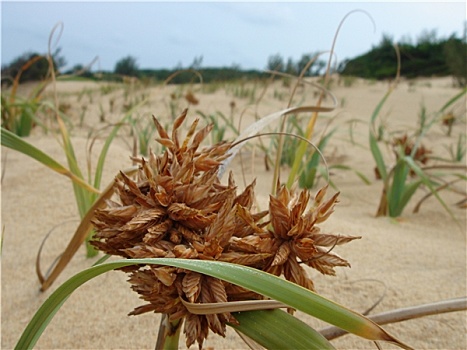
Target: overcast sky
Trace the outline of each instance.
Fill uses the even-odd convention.
[[[99,62],[94,69],[113,70],[117,61],[128,55],[135,57],[140,68],[171,68],[189,66],[195,57],[203,56],[202,67],[216,67],[237,65],[244,69],[265,69],[269,56],[278,53],[285,59],[290,57],[297,60],[305,53],[329,50],[338,25],[348,12],[358,9],[364,10],[372,16],[376,27],[364,13],[357,12],[348,17],[343,25],[336,44],[336,54],[339,61],[365,53],[380,42],[383,33],[392,36],[395,41],[410,38],[415,42],[423,32],[436,30],[438,37],[445,38],[454,33],[459,37],[463,35],[467,12],[465,0],[455,2],[322,2],[166,2],[37,2],[1,1],[1,64],[6,64],[26,52],[46,53],[49,35],[53,27],[60,21],[64,24],[62,35],[58,44],[67,62],[67,68],[80,64],[87,65],[98,55]]]

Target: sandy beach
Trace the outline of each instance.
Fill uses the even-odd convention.
[[[374,177],[375,164],[368,146],[368,125],[372,112],[388,89],[388,82],[371,82],[356,79],[349,87],[335,77],[331,89],[339,105],[333,112],[325,113],[318,118],[315,135],[331,128],[337,128],[324,152],[329,165],[341,164],[356,169],[371,181],[367,185],[351,170],[332,169],[330,177],[340,192],[340,201],[331,217],[320,226],[323,231],[363,237],[337,248],[337,252],[351,263],[351,268],[339,268],[336,277],[324,276],[313,270],[308,271],[319,293],[355,311],[363,312],[384,296],[371,314],[376,314],[384,311],[465,296],[467,292],[466,241],[466,209],[454,205],[464,197],[451,191],[440,191],[441,196],[452,212],[455,221],[435,198],[428,199],[417,214],[412,212],[415,205],[428,191],[420,189],[399,218],[375,217],[383,185]],[[49,290],[41,292],[35,269],[36,254],[45,236],[51,232],[43,251],[41,265],[44,272],[64,249],[78,224],[78,213],[70,181],[24,155],[2,147],[2,169],[4,173],[1,186],[3,244],[1,262],[1,349],[12,349],[31,318],[47,297],[61,284],[76,273],[92,265],[97,259],[86,259],[83,246]],[[212,92],[196,84],[190,88],[200,104],[190,106],[184,97],[190,86],[181,92],[177,86],[130,87],[130,99],[125,100],[123,86],[104,94],[102,86],[106,83],[59,82],[57,90],[70,118],[72,141],[81,166],[85,169],[89,129],[95,130],[119,121],[124,115],[125,104],[148,100],[143,106],[135,109],[135,115],[148,119],[153,114],[163,121],[170,122],[171,107],[178,113],[189,107],[188,120],[198,117],[197,110],[209,116],[219,112],[228,117],[232,115],[236,126],[241,121],[240,130],[244,130],[258,116],[264,116],[287,107],[290,88],[277,81],[269,86],[258,105],[263,86],[248,85],[243,88],[256,89],[253,97],[238,97],[232,88],[221,87]],[[154,349],[160,317],[154,314],[128,317],[128,313],[143,303],[131,289],[123,272],[112,271],[80,287],[63,305],[37,343],[36,349]],[[425,106],[428,113],[434,113],[461,90],[452,86],[450,77],[401,81],[384,106],[380,115],[388,131],[413,133],[417,128],[421,107]],[[417,349],[465,349],[467,345],[467,315],[465,311],[433,316],[387,325],[383,327],[404,342]],[[271,186],[272,172],[265,169],[262,150],[249,148],[242,156],[247,180],[259,179],[256,190],[259,206],[265,206]],[[132,140],[128,128],[122,130],[110,149],[104,170],[103,185],[110,183],[119,170],[130,166]],[[439,123],[433,126],[422,142],[435,155],[448,158],[448,146],[457,143],[457,135],[465,132],[465,104],[463,121],[454,125],[452,135],[447,137],[445,128]],[[36,128],[26,140],[64,164],[66,160],[56,134]],[[233,329],[228,329],[226,339],[210,334],[205,344],[206,349],[247,349]],[[331,342],[339,349],[375,349],[373,342],[346,335]],[[316,104],[316,94],[311,86],[300,87],[293,104]],[[242,184],[241,163],[238,156],[231,165],[238,184]],[[318,329],[327,326],[321,322],[298,313],[299,317]],[[95,164],[103,142],[101,138],[95,143],[91,164]],[[382,343],[382,349],[396,349],[393,345]],[[225,138],[230,140],[234,136],[227,130]],[[323,104],[329,105],[333,102],[328,97]],[[457,186],[465,191],[465,181]],[[170,94],[183,96],[175,100]],[[280,179],[286,179],[287,168]],[[330,188],[328,197],[336,191]],[[182,336],[181,347],[186,346]],[[392,155],[388,152],[389,164]]]

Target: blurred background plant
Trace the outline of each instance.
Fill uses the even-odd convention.
[[[438,193],[442,190],[452,190],[466,197],[465,191],[459,190],[454,187],[454,183],[461,180],[466,181],[465,171],[467,168],[464,164],[460,164],[465,153],[465,146],[461,144],[465,134],[459,133],[457,141],[449,146],[455,162],[451,164],[443,164],[427,165],[430,160],[442,160],[423,145],[422,142],[434,125],[439,125],[447,109],[451,107],[465,96],[467,89],[465,88],[459,93],[448,101],[436,112],[429,115],[423,105],[419,117],[419,124],[417,130],[410,136],[406,131],[401,135],[388,134],[388,130],[377,125],[377,119],[381,109],[394,89],[395,85],[393,85],[377,106],[371,116],[369,138],[371,152],[376,163],[375,172],[377,178],[383,180],[383,188],[376,216],[384,216],[397,217],[401,215],[412,198],[419,189],[424,188],[429,192],[429,196],[434,196],[453,218],[451,210]],[[393,164],[388,164],[388,155],[383,155],[381,143],[386,145],[385,149],[391,150],[395,158]],[[419,210],[421,202],[415,206],[415,211]],[[449,182],[452,177],[457,178],[455,182]]]
[[[37,116],[37,112],[41,107],[41,98],[45,88],[49,82],[43,77],[43,81],[32,90],[27,97],[22,97],[18,96],[18,86],[22,80],[23,74],[29,70],[39,70],[31,78],[39,74],[42,78],[43,69],[40,69],[44,63],[47,65],[47,59],[39,55],[32,55],[17,71],[12,84],[11,90],[7,93],[2,88],[1,101],[1,113],[2,127],[22,137],[29,136],[32,130],[35,125],[40,125],[44,126]],[[21,61],[17,63],[23,63]]]

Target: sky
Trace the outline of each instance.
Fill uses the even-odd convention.
[[[201,67],[229,67],[236,66],[242,69],[266,69],[268,58],[279,53],[286,61],[289,57],[296,61],[304,54],[329,51],[340,23],[349,12],[356,10],[345,19],[337,37],[335,51],[337,62],[363,54],[381,41],[383,34],[389,35],[394,41],[411,40],[415,43],[422,34],[434,31],[439,38],[446,38],[453,34],[459,37],[463,36],[467,13],[465,1],[449,2],[358,2],[342,1],[258,2],[204,1],[172,2],[148,1],[138,2],[106,1],[100,2],[82,1],[78,2],[64,1],[39,2],[7,1],[1,0],[1,66],[27,52],[47,53],[50,32],[59,22],[63,23],[63,30],[60,37],[56,29],[51,51],[59,47],[67,63],[65,69],[80,64],[85,66],[98,57],[93,69],[112,71],[117,61],[129,55],[136,58],[138,66],[143,69],[178,68],[191,66],[195,58],[202,58]]]

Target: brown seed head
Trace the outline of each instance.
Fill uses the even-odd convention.
[[[321,189],[311,202],[311,194],[304,190],[296,193],[278,185],[277,195],[270,196],[269,210],[257,213],[253,211],[255,181],[239,194],[231,173],[227,185],[221,184],[218,175],[219,164],[227,157],[231,143],[225,142],[203,148],[202,144],[212,129],[211,124],[196,132],[198,119],[190,126],[184,139],[180,140],[181,127],[187,116],[186,109],[174,122],[170,135],[155,117],[154,121],[159,137],[158,141],[167,148],[160,156],[150,152],[148,159],[136,159],[139,169],[137,176],[130,178],[122,172],[115,180],[115,198],[108,201],[105,208],[96,210],[94,224],[96,233],[91,243],[97,248],[109,254],[130,258],[152,258],[167,257],[185,259],[217,260],[254,267],[285,278],[306,288],[313,289],[313,283],[304,270],[303,263],[325,274],[334,274],[335,266],[350,266],[348,262],[331,252],[334,246],[348,242],[358,237],[323,234],[316,225],[330,216],[337,201],[338,193],[328,200],[324,200],[327,187]],[[130,273],[129,280],[133,290],[147,303],[134,309],[129,315],[136,315],[151,311],[167,314],[170,321],[185,318],[184,330],[188,347],[197,342],[201,347],[210,330],[224,337],[227,322],[237,322],[230,313],[203,315],[191,314],[183,303],[216,303],[234,300],[261,299],[262,296],[214,278],[182,269],[152,265],[127,267],[123,270]]]

